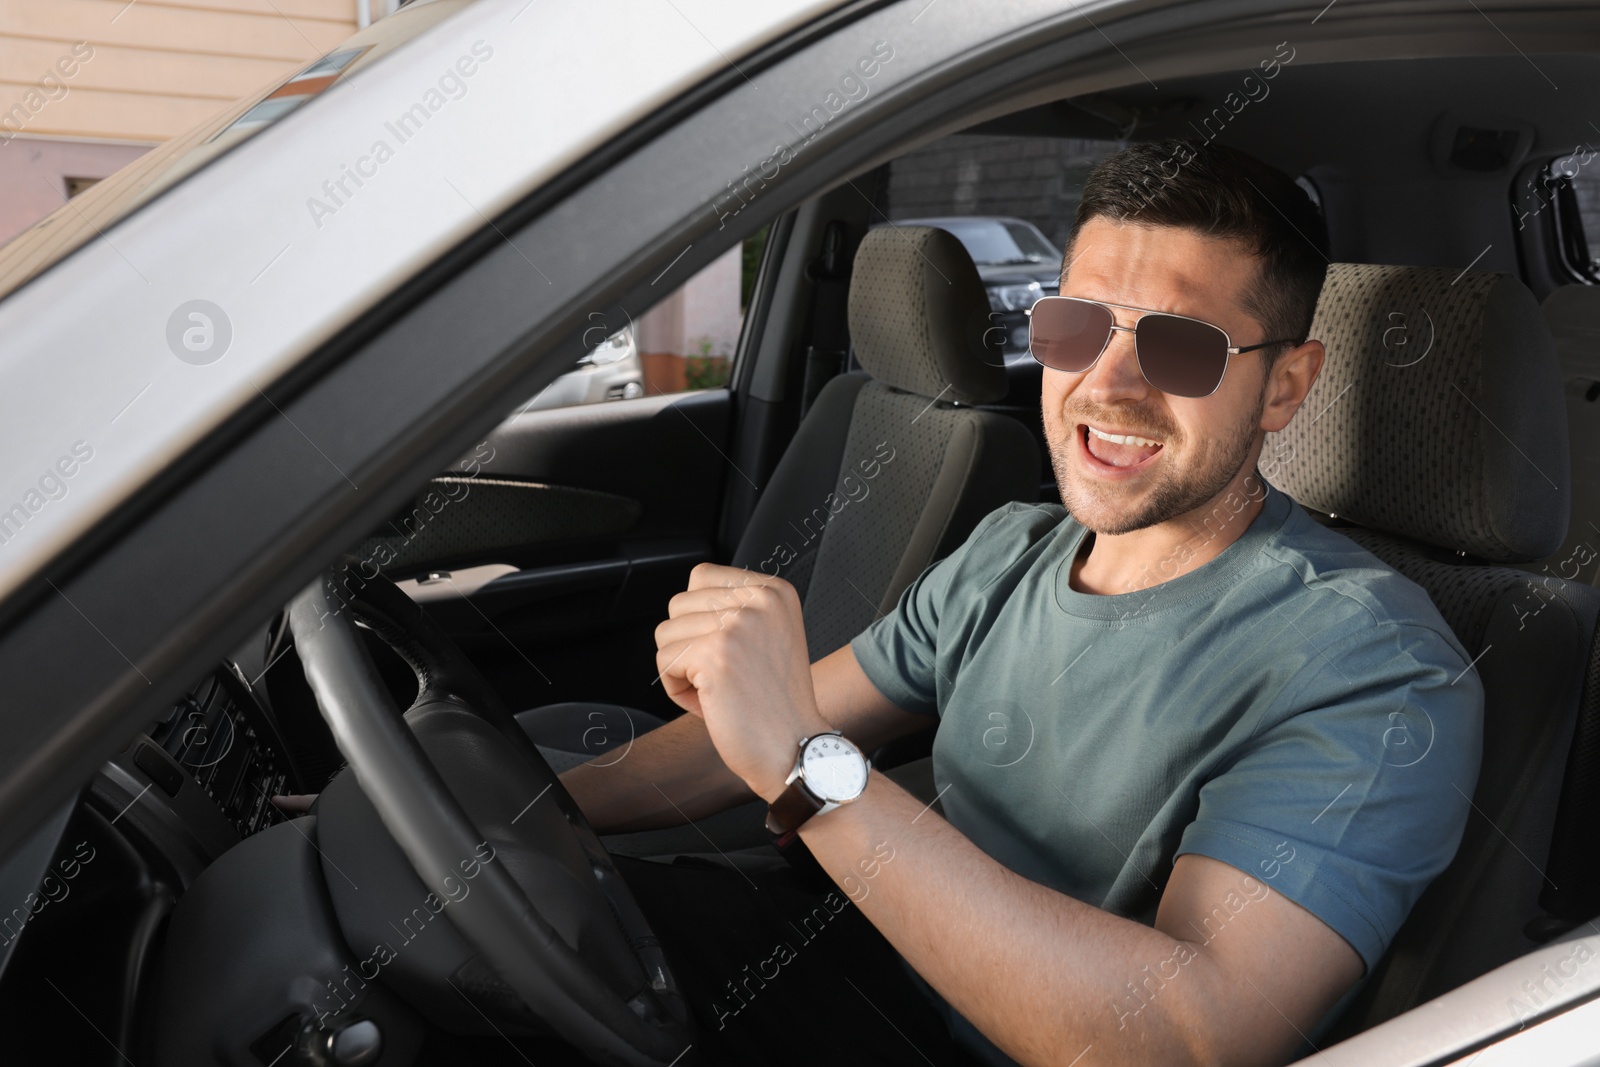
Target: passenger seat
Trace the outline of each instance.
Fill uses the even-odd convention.
[[[1270,480],[1307,508],[1342,520],[1341,532],[1426,589],[1470,656],[1484,690],[1482,766],[1471,794],[1472,811],[1453,863],[1424,891],[1379,964],[1322,1041],[1338,1040],[1385,1021],[1550,941],[1600,913],[1600,840],[1593,817],[1600,802],[1600,593],[1589,585],[1529,575],[1510,566],[1548,558],[1568,529],[1568,456],[1561,374],[1538,302],[1519,280],[1505,273],[1336,263],[1329,267],[1310,334],[1326,344],[1327,360],[1299,416],[1268,440],[1264,454],[1276,457]],[[1429,308],[1438,333],[1426,359],[1396,364],[1382,342],[1396,307]],[[1373,722],[1373,758],[1395,764],[1388,720]],[[1425,759],[1429,738],[1414,737]]]
[[[869,230],[855,257],[848,301],[849,330],[862,371],[837,376],[820,391],[763,492],[730,564],[790,580],[801,596],[809,655],[813,662],[843,646],[878,617],[893,610],[901,594],[924,569],[960,545],[983,516],[1012,500],[1037,501],[1041,464],[1035,438],[1019,419],[973,407],[999,400],[1009,389],[997,334],[990,331],[988,296],[971,257],[955,237],[938,227],[900,226]],[[648,713],[619,705],[566,702],[527,710],[516,717],[558,772],[603,754],[663,721]],[[690,848],[704,848],[699,831],[687,827]],[[658,830],[643,847],[664,852]],[[749,813],[723,821],[747,827]]]

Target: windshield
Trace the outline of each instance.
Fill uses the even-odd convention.
[[[974,219],[942,219],[938,224],[958,238],[978,265],[1011,265],[1059,263],[1063,256],[1030,224],[1018,220]]]
[[[281,82],[236,103],[202,125],[154,149],[78,195],[0,248],[0,298],[6,295],[125,216],[234,147],[460,9],[471,0],[417,0],[365,29]]]

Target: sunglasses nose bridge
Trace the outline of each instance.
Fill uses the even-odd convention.
[[[1131,391],[1141,391],[1148,385],[1138,358],[1136,340],[1136,327],[1113,324],[1095,363],[1088,371],[1096,380],[1090,384],[1091,389],[1107,390],[1119,394]]]
[[[1137,327],[1113,323],[1110,327],[1110,331],[1100,357],[1103,361],[1108,355],[1121,355],[1134,360],[1137,364]]]

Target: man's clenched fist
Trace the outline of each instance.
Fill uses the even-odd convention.
[[[788,581],[743,569],[702,562],[692,570],[688,588],[668,601],[669,618],[656,627],[657,665],[666,692],[681,708],[702,717],[721,759],[755,792],[770,802],[782,792],[802,738],[831,729],[817,710],[799,596]]]

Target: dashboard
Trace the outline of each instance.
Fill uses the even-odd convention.
[[[266,691],[253,687],[238,658],[221,661],[100,768],[88,789],[89,804],[158,867],[151,875],[181,893],[205,868],[238,843],[286,819],[271,802],[273,795],[304,792],[304,781]]]
[[[262,832],[288,818],[270,802],[276,794],[306,792],[295,750],[286,741],[315,710],[314,701],[301,701],[292,683],[304,684],[295,659],[285,653],[271,692],[250,682],[265,679],[267,655],[280,647],[259,631],[248,645],[214,666],[100,766],[80,797],[59,812],[23,858],[0,871],[0,908],[10,919],[0,936],[0,1032],[6,1033],[4,1062],[94,1063],[151,1061],[152,1049],[137,1047],[151,1032],[138,1021],[152,1003],[156,959],[174,907],[219,860],[245,842],[247,848],[273,836]],[[337,756],[306,749],[315,773],[337,766]],[[67,1025],[80,1017],[98,1020],[98,1028]],[[105,1057],[107,1042],[124,1055],[121,1060]],[[40,1019],[64,1020],[62,1025],[40,1026]],[[95,959],[96,967],[77,965],[85,958]]]
[[[236,664],[229,661],[207,676],[146,731],[146,738],[134,753],[135,766],[171,796],[179,790],[171,787],[176,772],[186,775],[213,801],[242,839],[282,819],[269,797],[291,791],[292,773],[286,750],[268,710],[259,702]],[[162,761],[152,748],[170,758]]]

